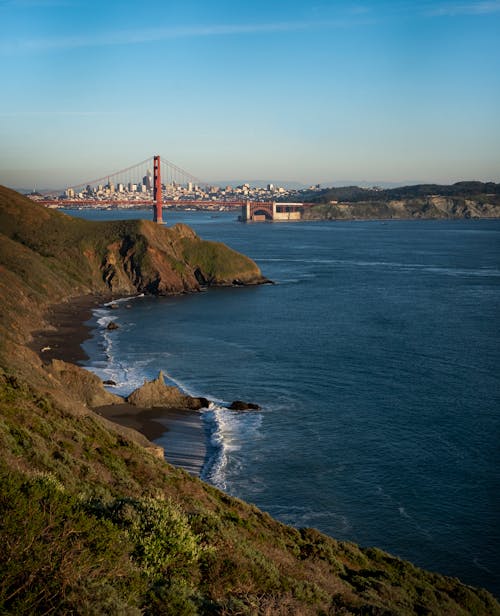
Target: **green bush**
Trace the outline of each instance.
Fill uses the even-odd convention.
[[[150,579],[157,582],[174,573],[182,576],[192,564],[196,563],[201,553],[198,538],[192,531],[187,518],[172,501],[159,498],[144,498],[140,499],[120,499],[114,502],[108,510],[111,520],[116,524],[125,528],[128,535],[134,545],[133,556]]]
[[[135,608],[144,589],[138,570],[130,558],[131,546],[124,534],[109,521],[99,519],[82,510],[79,500],[66,493],[62,485],[51,474],[37,474],[26,480],[19,475],[2,472],[0,476],[0,545],[0,613],[19,614],[57,613],[128,614],[140,613]],[[93,606],[90,613],[85,606]]]

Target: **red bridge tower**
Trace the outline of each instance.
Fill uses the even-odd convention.
[[[153,191],[154,201],[153,207],[154,209],[154,222],[161,224],[163,223],[162,214],[162,196],[161,173],[161,169],[160,156],[156,155],[154,158],[154,182],[153,186],[154,192]]]

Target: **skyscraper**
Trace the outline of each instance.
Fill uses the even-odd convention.
[[[148,191],[152,189],[153,184],[152,171],[148,169],[145,176],[143,178],[143,183]]]

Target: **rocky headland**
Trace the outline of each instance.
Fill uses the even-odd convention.
[[[82,351],[64,336],[64,324],[81,317],[82,311],[118,296],[140,293],[160,294],[195,292],[208,285],[258,284],[266,281],[254,262],[220,244],[202,241],[184,224],[167,229],[146,221],[84,222],[38,206],[13,191],[0,187],[0,512],[0,612],[4,614],[282,614],[434,614],[455,616],[500,614],[500,606],[491,594],[438,574],[427,572],[377,549],[334,540],[313,529],[286,527],[251,505],[230,497],[164,461],[162,452],[132,427],[109,421],[98,409],[140,408],[173,405],[187,413],[195,406],[205,404],[165,385],[162,376],[140,388],[125,401],[106,390],[98,378],[73,363]],[[42,346],[34,333],[42,329],[47,335]],[[57,321],[64,311],[66,321]]]
[[[310,205],[304,209],[303,220],[348,220],[431,219],[459,219],[500,218],[500,185],[493,183],[471,182],[460,182],[452,185],[422,185],[408,186],[392,189],[365,189],[353,186],[347,187],[326,189],[310,197]]]

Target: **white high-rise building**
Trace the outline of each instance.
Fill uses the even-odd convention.
[[[145,176],[143,178],[143,185],[145,185],[147,190],[151,190],[153,185],[153,179],[151,170],[148,169]]]

